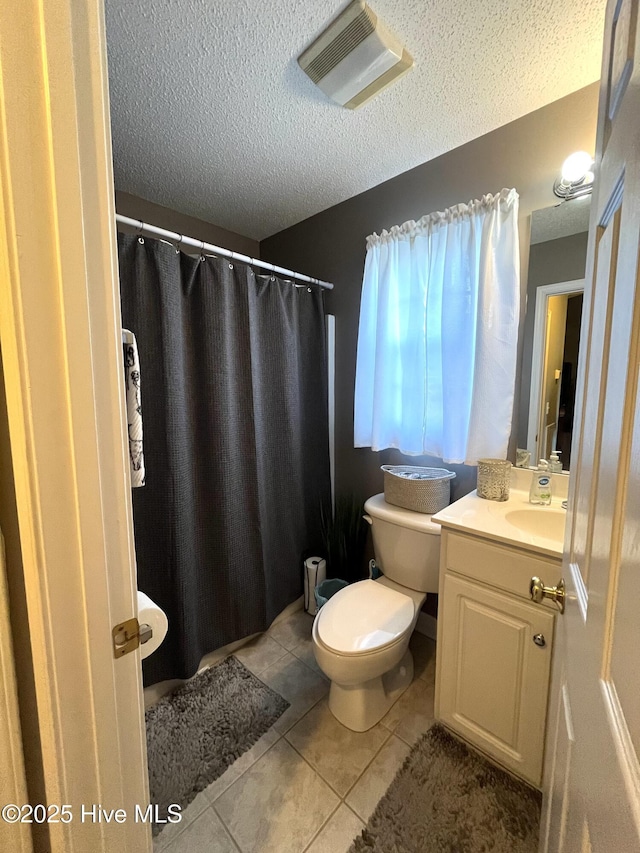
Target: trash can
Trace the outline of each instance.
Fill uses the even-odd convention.
[[[348,582],[340,579],[327,579],[316,586],[314,592],[317,605],[319,610],[335,593],[349,585]]]

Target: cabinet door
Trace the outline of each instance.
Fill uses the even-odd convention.
[[[554,614],[537,605],[519,601],[515,598],[447,573],[444,584],[439,681],[439,719],[499,762],[536,786],[540,787],[550,669]],[[544,635],[545,646],[535,644],[533,637],[538,634]]]

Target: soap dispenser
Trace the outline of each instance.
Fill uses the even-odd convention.
[[[544,505],[549,505],[551,502],[551,495],[552,483],[549,468],[549,464],[545,459],[540,459],[537,468],[533,473],[529,497],[529,502],[533,504]]]
[[[561,451],[557,450],[553,450],[550,456],[549,465],[549,471],[553,473],[562,473],[562,463],[559,457],[561,455]]]

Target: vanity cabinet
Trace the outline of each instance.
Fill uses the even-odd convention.
[[[551,601],[535,605],[528,596],[531,576],[538,575],[548,582],[560,576],[560,561],[443,528],[442,533],[436,681],[436,716],[441,722],[503,766],[537,787],[541,785],[544,744],[556,607]]]

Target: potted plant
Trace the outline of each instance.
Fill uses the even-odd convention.
[[[363,505],[353,494],[337,496],[334,508],[325,505],[321,510],[321,535],[327,563],[327,577],[340,578],[349,582],[359,580],[366,576],[363,566],[363,556],[368,527],[363,518]]]

